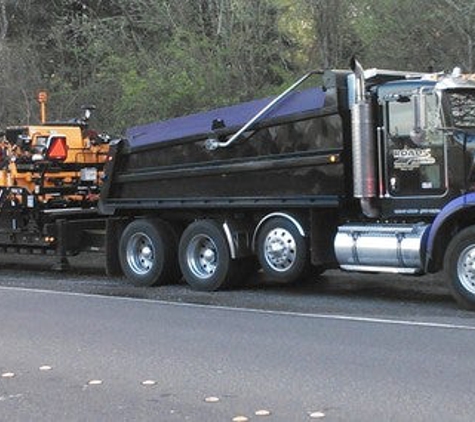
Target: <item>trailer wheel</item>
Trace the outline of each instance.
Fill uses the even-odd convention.
[[[307,243],[305,239],[300,233],[296,226],[290,221],[284,218],[277,217],[271,219],[265,223],[259,231],[257,238],[257,255],[261,266],[265,274],[274,281],[284,283],[289,283],[297,281],[300,277],[305,277],[310,267],[309,263]]]
[[[177,239],[171,227],[166,223],[160,220],[154,219],[146,219],[132,221],[124,230],[121,237],[119,247],[119,258],[122,269],[128,280],[133,284],[139,286],[148,286],[165,284],[177,279],[179,274],[176,255],[177,247]]]
[[[213,291],[224,288],[229,287],[233,284],[236,273],[236,262],[231,259],[228,243],[222,230],[219,224],[213,221],[205,220],[200,220],[189,225],[184,231],[179,244],[179,264],[185,280],[193,289],[203,291]]]
[[[475,310],[475,227],[470,227],[463,230],[456,235],[449,244],[445,255],[444,264],[444,268],[452,294],[461,307],[468,309]]]

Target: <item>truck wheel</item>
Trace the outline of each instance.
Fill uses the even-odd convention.
[[[193,289],[203,291],[214,291],[223,288],[230,287],[233,283],[236,272],[236,262],[231,259],[228,244],[220,225],[213,221],[203,220],[199,220],[189,225],[184,231],[179,244],[179,264],[185,280]]]
[[[310,267],[309,263],[307,246],[305,238],[300,234],[296,226],[290,221],[284,218],[278,217],[269,220],[263,225],[258,234],[257,241],[257,253],[260,264],[265,274],[275,281],[285,283],[290,283],[296,281],[301,277],[305,277]]]
[[[465,309],[475,309],[475,227],[470,227],[461,231],[453,238],[448,247],[445,255],[444,268],[452,294],[458,303]]]
[[[178,279],[178,268],[176,255],[177,247],[177,239],[171,227],[161,220],[155,220],[145,219],[132,221],[124,230],[121,237],[119,247],[119,258],[122,269],[128,280],[133,284],[139,286],[148,286],[165,284]]]

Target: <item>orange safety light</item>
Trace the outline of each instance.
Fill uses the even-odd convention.
[[[46,103],[48,99],[48,95],[47,91],[39,91],[38,94],[37,99],[39,103]]]
[[[65,136],[52,136],[49,140],[48,147],[46,155],[48,159],[53,160],[64,161],[67,157],[68,153],[68,149],[67,140]]]
[[[37,97],[37,99],[40,105],[40,120],[43,125],[46,121],[46,104],[48,100],[48,95],[47,91],[39,91]]]

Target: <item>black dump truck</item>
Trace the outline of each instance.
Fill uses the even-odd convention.
[[[385,70],[365,70],[354,60],[350,71],[309,72],[280,96],[131,128],[122,139],[110,142],[107,156],[100,170],[100,191],[96,202],[87,201],[78,225],[81,205],[77,201],[71,204],[72,217],[68,216],[68,203],[55,212],[48,211],[48,201],[42,203],[42,209],[23,207],[23,213],[35,214],[36,224],[23,224],[21,228],[3,225],[3,231],[36,230],[43,236],[52,235],[49,247],[64,260],[68,254],[80,252],[77,239],[88,239],[88,219],[104,232],[107,272],[112,275],[124,274],[134,284],[146,286],[168,283],[183,277],[194,289],[209,291],[236,285],[259,268],[271,279],[286,283],[314,277],[332,267],[349,271],[409,274],[414,275],[443,271],[455,298],[464,308],[475,308],[475,75],[467,75],[456,69],[451,73],[421,73]],[[319,87],[302,88],[317,72],[322,81]],[[52,233],[45,229],[38,217],[47,213]],[[8,251],[8,236],[0,236]],[[65,238],[76,240],[70,249]],[[27,241],[18,247],[29,249]]]

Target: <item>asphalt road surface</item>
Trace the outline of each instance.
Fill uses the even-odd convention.
[[[271,285],[257,276],[244,288],[232,292],[197,293],[180,284],[152,289],[133,288],[120,279],[107,279],[95,257],[73,263],[73,270],[60,274],[50,272],[47,259],[14,258],[2,259],[0,275],[0,421],[256,421],[301,421],[314,420],[337,421],[471,421],[475,412],[475,314],[457,309],[440,278],[413,278],[340,274],[333,271],[314,282],[297,287]]]
[[[270,283],[259,274],[243,283],[242,287],[229,291],[208,293],[194,291],[182,282],[165,286],[146,288],[132,286],[123,278],[106,278],[103,267],[104,261],[100,255],[92,254],[71,258],[71,270],[61,273],[51,271],[51,267],[55,260],[50,257],[15,256],[15,255],[0,256],[0,286],[59,291],[122,297],[138,298],[173,302],[305,313],[345,314],[364,317],[413,319],[434,322],[450,322],[455,318],[465,320],[475,319],[475,313],[460,310],[452,298],[441,275],[418,277],[407,276],[346,273],[339,271],[329,271],[314,280],[295,285],[282,285]]]

